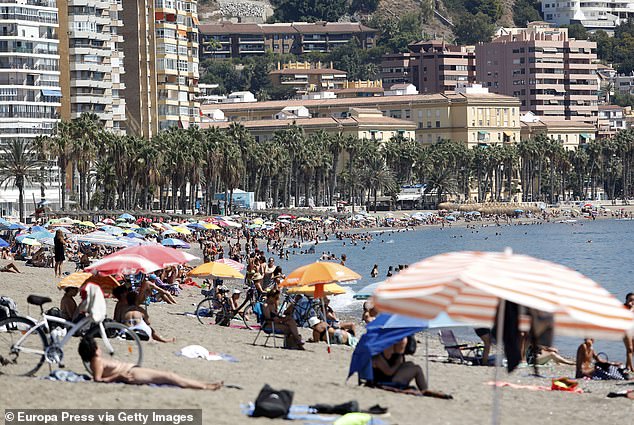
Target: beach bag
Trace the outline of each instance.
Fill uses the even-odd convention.
[[[252,416],[255,417],[280,418],[285,418],[288,414],[292,403],[294,392],[287,390],[275,390],[266,383],[255,400],[255,407]]]
[[[417,343],[414,335],[411,335],[407,337],[407,343],[404,352],[405,355],[414,355],[416,352],[417,347]]]
[[[10,317],[14,317],[18,315],[17,306],[14,300],[8,297],[0,296],[0,321]]]
[[[53,307],[49,309],[43,314],[63,319],[64,319],[64,316],[61,310],[57,307]],[[62,324],[57,322],[49,321],[48,323],[50,331],[51,330],[52,330],[59,327],[63,327],[63,325]]]

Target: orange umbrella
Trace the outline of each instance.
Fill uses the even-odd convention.
[[[69,275],[60,281],[57,285],[58,288],[74,287],[79,288],[88,283],[93,283],[99,286],[105,294],[111,294],[113,289],[118,286],[120,286],[119,282],[111,276],[96,276],[90,273],[81,272],[77,272]]]
[[[315,286],[314,298],[324,298],[324,286],[329,284],[354,281],[360,279],[361,275],[346,267],[336,263],[328,262],[316,262],[311,264],[301,267],[293,271],[280,283],[279,287]],[[328,331],[326,334],[329,354],[330,352],[330,343]],[[326,316],[324,302],[322,300],[322,304],[324,319]]]
[[[209,262],[198,266],[192,270],[188,274],[189,276],[205,278],[205,277],[209,277],[233,279],[242,279],[245,277],[231,265],[215,262]]]
[[[307,286],[299,286],[290,288],[288,291],[289,294],[300,294],[314,297],[315,290],[320,285]],[[346,289],[337,284],[333,283],[324,285],[323,294],[327,296],[330,295],[339,295],[347,293]]]

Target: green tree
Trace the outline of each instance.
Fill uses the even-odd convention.
[[[537,0],[516,0],[514,4],[512,9],[513,13],[513,20],[515,24],[519,27],[525,27],[528,22],[538,21],[542,19],[540,11],[540,2]]]
[[[587,40],[590,35],[586,29],[582,24],[574,23],[576,24],[565,25],[561,27],[567,28],[569,37],[578,40]]]
[[[482,13],[490,18],[491,22],[495,22],[501,18],[502,14],[502,5],[500,0],[466,0],[465,5],[466,8],[471,14],[476,15],[479,13]]]
[[[51,136],[40,137],[36,139],[35,146],[42,156],[56,160],[60,175],[61,197],[61,209],[65,211],[66,205],[66,172],[69,164],[69,160],[72,152],[72,142],[74,135],[74,131],[71,123],[66,121],[60,121],[57,125],[54,134]]]
[[[459,18],[454,29],[457,44],[476,44],[480,42],[489,42],[494,34],[495,28],[488,16],[482,13],[479,13],[474,16],[470,15],[464,15]]]
[[[19,218],[22,223],[25,218],[24,195],[24,187],[30,180],[41,166],[41,162],[38,158],[38,152],[34,143],[30,141],[20,140],[11,140],[0,145],[0,182],[6,187],[13,184],[18,190],[18,198]]]
[[[273,0],[272,3],[275,8],[273,18],[273,22],[296,22],[300,21],[311,22],[320,21],[337,22],[348,10],[348,0],[321,0],[317,1],[307,0]]]

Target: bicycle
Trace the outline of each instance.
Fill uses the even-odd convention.
[[[84,336],[94,338],[103,353],[107,353],[121,361],[141,366],[143,354],[140,340],[136,333],[123,325],[116,322],[107,322],[95,323],[88,315],[75,323],[68,321],[63,318],[44,313],[42,305],[53,301],[49,298],[30,294],[27,298],[27,303],[40,307],[41,320],[37,321],[30,317],[13,316],[0,321],[0,375],[25,376],[32,376],[39,370],[45,361],[51,364],[56,364],[63,369],[64,365],[64,346],[70,341],[73,336]],[[83,362],[87,371],[91,374],[90,362]]]
[[[235,309],[231,308],[231,303],[227,294],[230,290],[218,287],[217,292],[213,290],[202,290],[201,293],[207,297],[198,304],[196,311],[196,316],[201,324],[209,323],[209,319],[215,318],[215,323],[226,326],[239,315],[247,329],[252,329],[247,322],[247,315],[254,315],[253,307],[258,301],[257,292],[254,286],[245,287],[247,290],[244,301]]]

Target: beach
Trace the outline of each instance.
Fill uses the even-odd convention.
[[[344,346],[333,346],[331,355],[327,353],[325,344],[307,344],[305,352],[276,348],[251,345],[257,331],[198,324],[196,318],[182,314],[193,311],[201,296],[197,288],[187,287],[174,305],[152,304],[149,309],[152,324],[164,337],[176,337],[176,343],[143,342],[144,366],[173,371],[181,375],[211,382],[220,380],[243,388],[239,389],[224,388],[215,392],[88,382],[82,383],[55,382],[38,379],[48,374],[48,365],[43,365],[36,378],[19,378],[0,376],[0,406],[7,408],[95,408],[112,410],[121,408],[168,409],[203,409],[203,424],[270,424],[272,420],[249,418],[241,413],[240,405],[254,401],[261,387],[266,383],[277,389],[294,390],[294,404],[337,403],[357,399],[362,409],[377,404],[389,408],[389,415],[380,417],[389,424],[453,424],[490,422],[493,390],[487,383],[493,380],[494,368],[451,364],[440,361],[445,354],[434,331],[429,334],[429,376],[431,389],[453,395],[453,401],[397,394],[358,386],[356,375],[346,380],[352,349]],[[599,424],[630,423],[634,406],[631,400],[605,398],[608,392],[634,388],[619,382],[580,381],[585,394],[506,388],[500,389],[502,424],[521,424],[536,421],[541,423],[568,424],[590,421]],[[63,293],[56,289],[52,269],[33,268],[17,263],[23,274],[0,273],[0,293],[17,301],[20,313],[38,317],[39,308],[26,305],[27,294],[49,295],[57,306]],[[191,344],[202,345],[211,351],[228,354],[238,359],[235,363],[178,357],[174,354],[181,348]],[[530,369],[519,369],[510,375],[502,371],[499,380],[516,384],[550,386],[550,378],[529,377]],[[69,342],[65,354],[66,369],[81,373],[85,372],[76,352],[78,340]],[[574,366],[545,368],[542,373],[547,376],[573,376]],[[412,357],[415,362],[425,366],[425,338],[422,332],[417,337],[419,341],[417,353]],[[107,300],[109,314],[114,307],[114,301]],[[309,336],[308,329],[302,329],[304,339]],[[65,270],[71,272],[71,265],[67,264]]]

